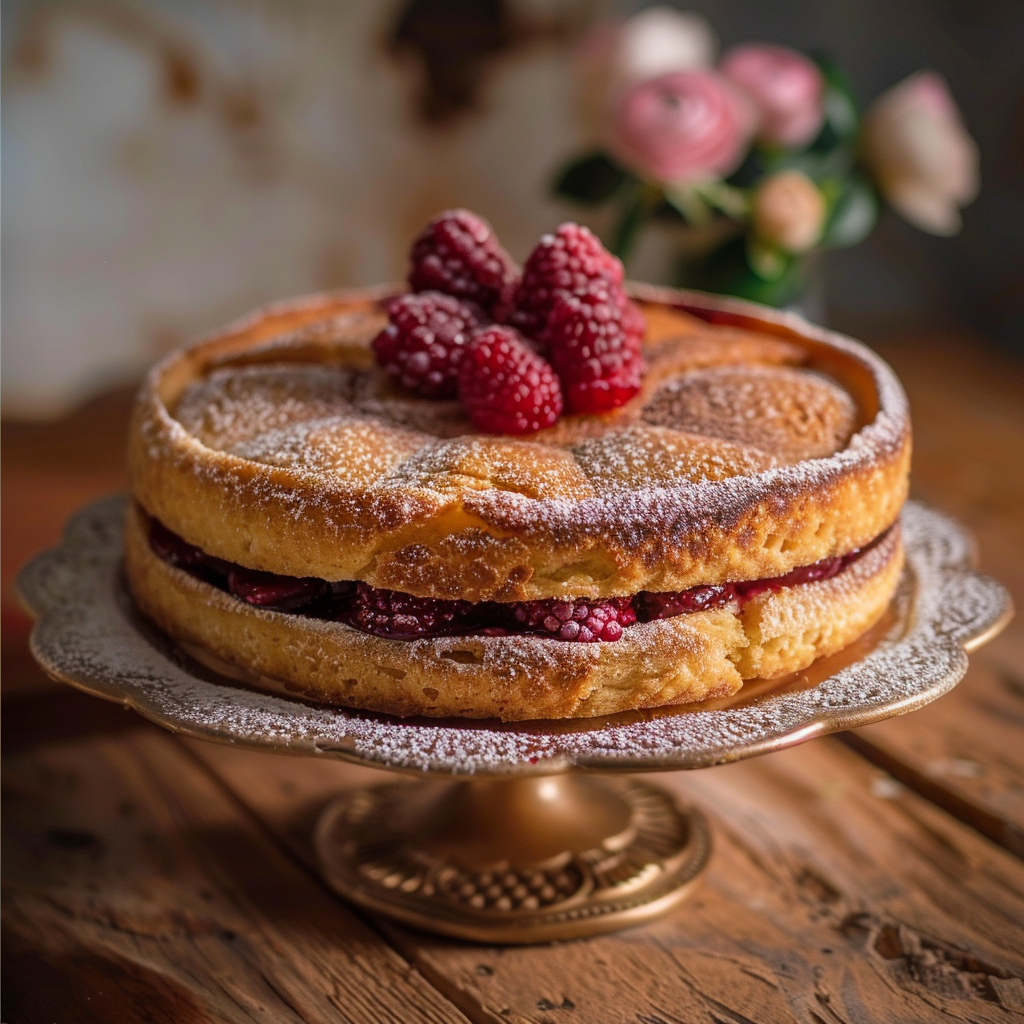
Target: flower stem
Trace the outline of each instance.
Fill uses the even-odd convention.
[[[610,248],[612,253],[626,264],[635,246],[642,228],[663,200],[663,192],[659,186],[637,181],[634,188],[630,190],[623,206]]]

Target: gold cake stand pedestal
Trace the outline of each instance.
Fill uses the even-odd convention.
[[[667,793],[642,781],[563,775],[449,783],[390,784],[359,790],[332,803],[320,817],[315,836],[320,865],[331,887],[356,903],[421,929],[484,942],[523,943],[582,937],[636,924],[658,916],[685,898],[708,861],[711,834],[704,816],[694,808],[682,809]]]
[[[890,612],[869,634],[840,654],[784,681],[750,683],[732,700],[583,721],[515,723],[397,719],[307,703],[286,693],[253,688],[185,652],[138,613],[122,574],[123,496],[89,506],[69,523],[60,546],[37,557],[21,572],[18,589],[38,621],[32,635],[33,653],[50,676],[97,696],[122,703],[169,730],[185,735],[274,752],[337,758],[420,776],[421,782],[397,782],[353,791],[331,803],[319,818],[314,843],[328,884],[352,902],[426,931],[486,942],[533,943],[598,934],[650,920],[684,899],[707,863],[712,843],[704,814],[625,772],[702,768],[776,750],[828,733],[864,725],[919,708],[952,688],[966,672],[968,653],[995,635],[1013,614],[1009,595],[1000,584],[973,571],[971,538],[951,519],[911,502],[902,514],[907,565]]]

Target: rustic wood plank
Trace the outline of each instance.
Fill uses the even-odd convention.
[[[49,686],[17,687],[14,697],[5,694],[2,704],[2,740],[4,754],[12,754],[42,744],[99,734],[109,736],[147,726],[146,721],[135,712],[119,704],[101,700],[69,686],[48,680]],[[8,663],[5,657],[3,672],[7,671]]]
[[[42,746],[5,762],[4,1020],[14,1024],[61,1021],[247,1022],[464,1022],[465,1018],[359,918],[332,898],[252,822],[175,739],[150,726],[111,737]]]
[[[1018,609],[1024,608],[1024,474],[1020,470],[1024,441],[1024,367],[980,342],[971,345],[969,339],[930,335],[900,338],[877,346],[903,379],[911,400],[916,445],[911,479],[916,496],[957,517],[971,529],[978,541],[980,567],[1000,579],[1010,589]],[[851,747],[902,781],[1019,856],[1024,855],[1024,623],[1019,617],[995,642],[972,655],[969,675],[951,694],[918,713],[859,730],[848,737]]]
[[[531,948],[491,948],[430,937],[381,922],[386,932],[429,980],[480,1021],[549,1024],[579,1020],[624,1020],[721,1024],[725,1022],[855,1022],[1006,1021],[1024,1006],[1024,866],[833,741],[823,741],[753,761],[694,773],[668,773],[657,780],[697,799],[714,817],[717,845],[706,881],[689,903],[656,925],[586,941]],[[345,788],[387,776],[335,762],[294,760],[193,742],[189,745],[300,860],[311,865],[310,828],[325,799]]]
[[[970,671],[954,693],[905,719],[894,719],[845,735],[844,740],[861,755],[1019,857],[1024,858],[1024,670],[1024,631],[1015,629],[972,657]]]

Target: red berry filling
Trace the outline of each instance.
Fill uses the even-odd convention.
[[[287,577],[234,565],[201,551],[152,518],[149,533],[150,546],[161,559],[253,605],[273,610],[344,622],[360,631],[394,639],[410,639],[455,635],[517,636],[530,635],[566,642],[616,642],[630,625],[736,604],[740,607],[760,594],[833,577],[880,542],[886,534],[861,549],[799,568],[776,578],[694,587],[682,592],[663,593],[643,592],[631,597],[558,599],[503,603],[429,599],[349,581],[329,582],[314,578]]]
[[[613,642],[621,637],[623,628],[637,621],[630,597],[603,599],[554,599],[511,603],[507,608],[516,632],[530,632],[560,640],[582,642]]]
[[[734,584],[725,584],[710,586],[698,586],[682,592],[666,593],[640,592],[634,600],[637,615],[643,621],[667,618],[686,613],[721,607],[736,599],[736,593]]]
[[[840,556],[825,559],[807,566],[799,567],[779,577],[709,586],[699,586],[683,592],[665,593],[642,592],[633,599],[638,617],[642,622],[671,617],[678,614],[721,607],[735,601],[741,607],[764,592],[776,593],[787,587],[825,580],[833,577],[880,542],[888,531],[864,547]]]
[[[166,562],[225,590],[227,573],[231,567],[230,563],[209,555],[171,531],[154,518],[151,522],[149,539],[151,546],[158,556]]]
[[[294,578],[232,565],[227,574],[227,588],[231,594],[252,605],[280,610],[295,610],[308,606],[326,594],[330,588],[326,582],[317,578]]]
[[[335,617],[364,632],[396,639],[413,639],[430,636],[441,636],[457,632],[468,623],[472,605],[468,602],[420,598],[400,592],[371,587],[359,581],[356,586],[355,594],[348,606]]]
[[[150,526],[149,539],[151,547],[160,558],[172,565],[182,568],[192,568],[201,566],[208,557],[200,548],[189,543],[168,529],[157,520],[153,519]]]

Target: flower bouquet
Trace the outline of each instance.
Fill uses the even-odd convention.
[[[978,153],[941,76],[920,71],[879,96],[862,116],[841,71],[827,59],[768,44],[746,44],[731,49],[716,62],[716,42],[710,27],[700,16],[654,6],[623,22],[600,27],[585,40],[579,61],[580,108],[597,146],[562,168],[554,185],[556,193],[577,203],[615,207],[609,248],[626,263],[644,229],[652,223],[676,225],[678,244],[672,283],[741,296],[779,307],[798,302],[820,250],[857,244],[871,232],[884,201],[921,230],[942,235],[955,234],[961,227],[959,208],[973,200],[978,190]]]

